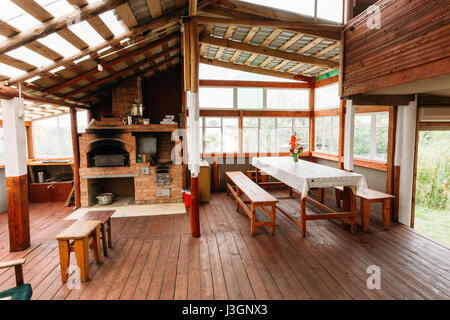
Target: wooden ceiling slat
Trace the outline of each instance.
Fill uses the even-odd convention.
[[[90,46],[69,29],[62,29],[57,32],[58,36],[59,35],[79,50],[83,50],[89,47]]]
[[[162,15],[162,11],[160,1],[158,0],[146,0],[150,13],[153,19],[154,19],[161,16]]]
[[[53,61],[61,60],[64,57],[57,52],[38,42],[39,41],[34,41],[24,46],[27,48],[49,59]]]
[[[31,42],[67,28],[67,21],[73,18],[73,11],[72,13],[55,18],[43,23],[37,27],[23,31],[16,35],[0,43],[0,54],[2,54],[20,47]],[[128,1],[126,0],[110,0],[106,1],[100,1],[87,5],[79,10],[79,20],[83,21],[90,17],[101,14]]]
[[[129,30],[130,30],[138,26],[138,23],[131,9],[127,3],[125,3],[116,8],[117,12]]]
[[[9,0],[11,1],[21,8],[26,12],[41,22],[45,22],[55,18],[55,17],[37,3],[33,0]]]
[[[15,28],[11,26],[7,23],[1,20],[0,21],[0,35],[7,37],[9,37],[8,38],[18,34],[20,31]]]
[[[5,54],[2,55],[0,55],[0,62],[8,65],[18,69],[23,70],[28,72],[33,70],[37,67],[28,63],[17,59],[12,57]]]
[[[284,59],[298,62],[311,64],[325,67],[334,68],[338,69],[339,64],[335,62],[297,54],[273,49],[265,48],[260,47],[235,41],[220,39],[208,36],[202,35],[200,38],[200,42],[208,43],[209,44],[224,47],[236,49],[242,51]]]
[[[109,62],[103,64],[103,68],[106,69],[110,68],[128,59],[144,53],[154,49],[178,38],[179,38],[179,33],[175,33],[165,38],[151,43],[145,47],[133,51],[124,56],[118,58]],[[99,72],[96,67],[88,71],[83,73],[73,78],[55,86],[49,89],[48,88],[48,92],[52,93],[57,91],[65,87],[69,86],[78,82],[86,78],[86,77],[94,75]]]
[[[108,27],[99,16],[95,16],[88,18],[87,21],[94,29],[97,33],[99,33],[101,37],[105,40],[109,40],[113,38],[115,36],[114,35]]]
[[[290,62],[292,61],[289,60],[284,60],[273,68],[272,69],[277,71]]]
[[[110,40],[93,47],[89,47],[70,57],[66,57],[49,66],[39,68],[25,75],[13,78],[8,81],[9,85],[26,80],[40,74],[40,73],[48,71],[76,60],[88,55],[95,55],[99,51],[109,46],[113,47],[118,44],[123,40],[134,35],[143,33],[150,30],[155,33],[163,29],[167,29],[171,26],[176,25],[179,19],[185,11],[184,6],[164,16],[151,21],[148,24],[137,27],[132,31],[127,32]]]

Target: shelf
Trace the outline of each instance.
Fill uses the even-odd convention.
[[[172,132],[178,129],[178,124],[173,125],[151,124],[147,125],[105,125],[93,126],[86,129],[87,133],[99,131],[111,130],[123,132]]]

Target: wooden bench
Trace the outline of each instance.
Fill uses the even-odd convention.
[[[236,172],[226,172],[227,194],[232,194],[236,200],[236,210],[239,211],[239,206],[241,206],[251,220],[251,235],[253,236],[255,232],[255,227],[266,226],[271,226],[271,232],[274,233],[276,220],[276,205],[279,201],[259,186],[243,173],[239,171]],[[259,207],[268,215],[271,220],[269,221],[256,221],[255,209]],[[240,198],[241,194],[243,194],[250,200],[245,201]],[[245,204],[250,203],[250,210]],[[231,181],[234,185],[230,185]],[[267,209],[268,206],[271,209]]]
[[[68,269],[70,262],[70,253],[75,252],[78,268],[79,266],[81,282],[89,281],[89,246],[91,242],[93,248],[95,260],[98,265],[101,261],[100,250],[100,221],[89,221],[79,220],[57,235],[56,239],[58,240],[61,271],[61,279],[64,284],[68,278]]]
[[[117,210],[98,210],[96,211],[90,211],[83,215],[79,220],[92,221],[98,221],[101,223],[100,227],[102,243],[104,255],[105,257],[108,255],[107,248],[112,248],[111,227],[111,217]]]
[[[367,189],[366,193],[357,192],[356,196],[360,198],[361,202],[360,208],[361,214],[362,227],[364,231],[368,231],[369,222],[370,218],[370,204],[375,203],[382,202],[383,219],[384,229],[389,231],[390,227],[390,222],[391,200],[395,198],[395,196],[374,190],[370,189]],[[343,187],[335,187],[336,203],[337,207],[340,208],[340,201],[342,197]]]

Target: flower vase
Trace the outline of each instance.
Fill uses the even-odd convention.
[[[293,160],[295,164],[296,163],[298,162],[298,156],[293,156]]]

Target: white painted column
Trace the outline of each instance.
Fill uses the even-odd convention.
[[[5,171],[6,177],[18,177],[27,174],[27,155],[26,132],[25,124],[23,116],[23,99],[15,98],[9,100],[1,100],[3,115],[4,148],[5,150]]]
[[[200,167],[200,144],[199,107],[198,93],[194,93],[187,91],[188,98],[187,96],[189,115],[189,146],[188,144],[189,165],[188,166],[192,177],[197,177],[199,173]]]
[[[346,100],[345,126],[344,143],[344,169],[346,170],[353,171],[354,166],[353,162],[354,154],[354,135],[355,111],[355,107],[352,102],[352,100]]]
[[[7,192],[8,208],[9,239],[11,252],[21,251],[30,246],[29,202],[28,196],[27,155],[26,132],[24,117],[24,99],[16,98],[9,100],[1,100],[3,115],[3,124],[5,155],[5,168]]]
[[[400,166],[400,174],[399,207],[399,222],[408,226],[411,226],[411,221],[413,189],[414,157],[416,130],[417,104],[417,97],[416,100],[409,103],[409,105],[399,107],[398,120],[400,123],[400,127],[397,127],[397,135],[396,139],[397,145],[395,164]]]

